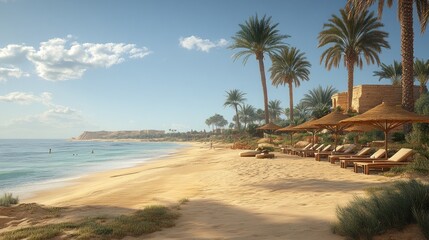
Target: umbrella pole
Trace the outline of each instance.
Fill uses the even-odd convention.
[[[291,148],[293,145],[293,133],[290,134],[290,138]]]
[[[335,135],[335,145],[334,152],[336,150],[337,146],[337,141],[338,141],[337,137],[337,133],[335,131],[334,137]]]
[[[388,132],[387,130],[383,133],[385,133],[385,158],[388,159]]]

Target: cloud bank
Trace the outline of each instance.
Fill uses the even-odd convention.
[[[213,48],[226,46],[228,44],[228,40],[222,39],[218,40],[220,41],[214,42],[208,39],[203,39],[192,35],[192,36],[184,38],[180,38],[179,41],[179,45],[184,48],[190,50],[196,50],[206,52],[208,52]]]
[[[43,79],[51,81],[63,81],[81,78],[88,69],[97,68],[107,68],[124,62],[127,58],[132,59],[141,59],[152,53],[147,47],[138,48],[135,44],[115,43],[79,43],[75,41],[71,42],[72,35],[65,38],[53,38],[45,42],[41,42],[38,49],[31,46],[12,44],[0,49],[0,81],[4,81],[11,78],[19,78],[30,75],[16,66],[26,61],[32,63],[38,76]]]

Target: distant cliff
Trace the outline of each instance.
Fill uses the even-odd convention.
[[[141,130],[139,131],[86,131],[76,138],[75,139],[80,140],[84,140],[105,139],[144,139],[160,137],[161,135],[165,134],[165,131],[157,130]]]

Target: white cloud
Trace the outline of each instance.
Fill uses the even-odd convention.
[[[49,105],[51,104],[52,94],[47,92],[42,93],[39,97],[35,95],[30,93],[20,92],[12,92],[8,94],[3,96],[0,96],[0,102],[6,102],[22,104],[39,103],[41,103],[45,105]]]
[[[180,46],[186,49],[190,50],[194,50],[194,49],[199,51],[208,52],[213,48],[218,47],[223,47],[227,45],[228,41],[224,39],[221,39],[217,42],[212,42],[211,40],[207,39],[203,39],[192,35],[192,36],[184,38],[180,38],[179,41]]]
[[[20,69],[13,66],[9,67],[0,67],[0,82],[2,81],[6,81],[7,79],[14,78],[28,77],[29,75],[29,74],[24,72]]]
[[[61,81],[81,78],[87,69],[96,68],[108,68],[114,65],[124,62],[127,58],[136,59],[143,58],[152,53],[147,47],[139,48],[134,44],[116,43],[87,43],[69,42],[74,37],[68,34],[67,38],[54,38],[40,44],[39,49],[29,46],[13,44],[8,45],[4,48],[0,48],[0,64],[8,64],[10,69],[19,69],[13,65],[21,64],[22,60],[27,60],[34,64],[37,75],[45,80],[56,81]],[[29,76],[23,72],[21,75],[16,74],[8,77],[16,77]],[[3,80],[7,79],[4,76]]]

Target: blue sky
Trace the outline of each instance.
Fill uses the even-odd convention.
[[[231,38],[239,29],[238,25],[254,14],[272,16],[272,22],[279,23],[280,33],[292,36],[284,42],[303,51],[312,65],[310,79],[294,90],[294,102],[298,102],[313,87],[332,85],[340,91],[345,91],[347,86],[347,75],[344,66],[328,71],[318,62],[323,49],[317,49],[317,35],[333,13],[337,15],[346,2],[342,0],[317,1],[313,0],[236,0],[232,1],[222,0],[213,1],[201,0],[126,0],[122,1],[104,0],[37,0],[0,0],[0,138],[71,138],[86,130],[128,130],[151,129],[187,131],[208,129],[204,122],[209,117],[217,113],[232,121],[233,109],[223,107],[227,90],[238,89],[246,93],[247,103],[259,108],[264,107],[258,65],[253,57],[244,66],[240,60],[234,62],[231,56],[234,52],[226,47],[231,44]],[[385,25],[384,30],[388,32],[391,49],[382,50],[381,61],[389,64],[400,59],[400,33],[395,8],[385,9],[382,21]],[[355,85],[366,84],[390,84],[389,80],[380,82],[372,74],[378,67],[374,65],[355,70]],[[417,23],[415,29],[415,57],[429,59],[429,33],[421,35]],[[279,99],[285,109],[289,104],[287,87],[276,88],[268,84],[269,100]],[[267,70],[270,66],[270,61],[265,61]]]

